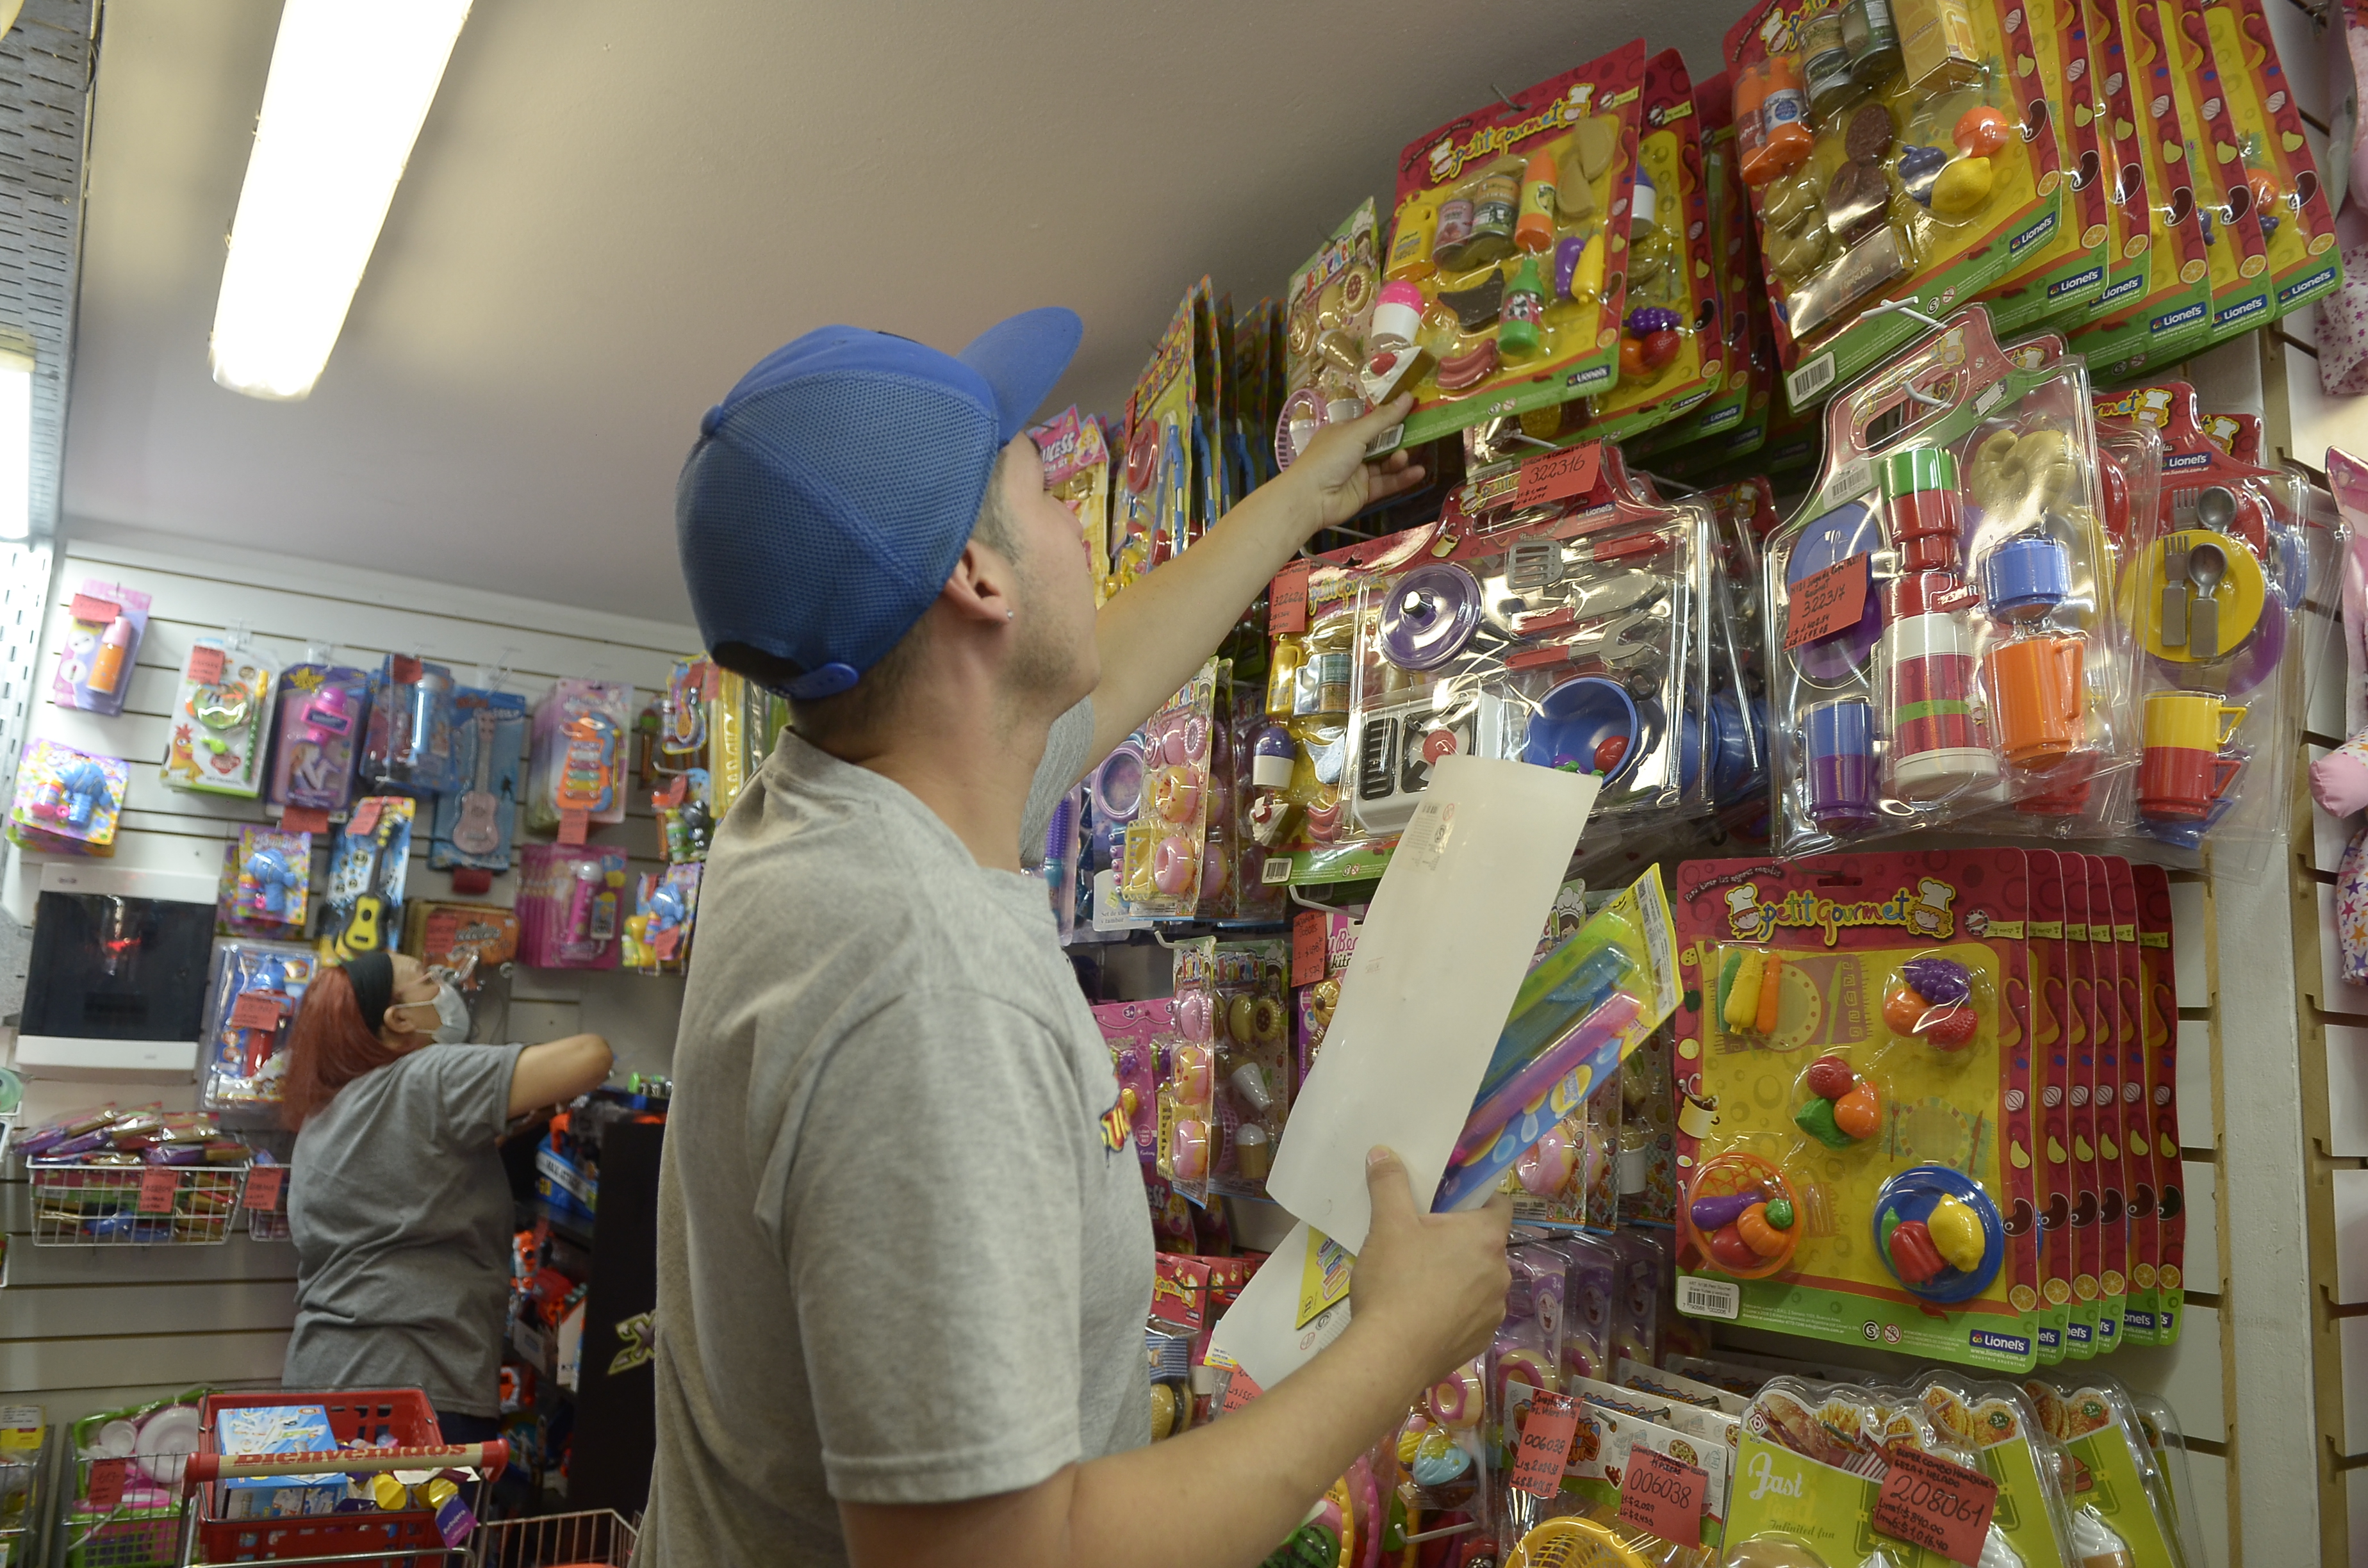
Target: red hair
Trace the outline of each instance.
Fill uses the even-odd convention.
[[[300,1131],[305,1120],[324,1108],[344,1085],[399,1058],[363,1017],[350,977],[339,967],[320,971],[308,988],[289,1032],[290,1062],[285,1083],[282,1116],[288,1129]]]

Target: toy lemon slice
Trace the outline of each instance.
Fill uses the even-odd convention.
[[[1651,1562],[1630,1543],[1621,1531],[1594,1519],[1566,1517],[1547,1520],[1528,1531],[1507,1556],[1504,1568],[1651,1568]]]

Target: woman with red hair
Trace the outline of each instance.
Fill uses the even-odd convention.
[[[496,1142],[511,1118],[587,1093],[604,1080],[613,1058],[605,1040],[588,1033],[535,1045],[464,1045],[471,1020],[459,993],[408,956],[372,952],[320,973],[308,989],[292,1025],[284,1116],[296,1133],[287,1210],[299,1260],[296,1317],[283,1368],[285,1387],[317,1390],[419,1387],[430,1396],[448,1442],[483,1441],[497,1435],[499,1361],[508,1292],[512,1198]]]

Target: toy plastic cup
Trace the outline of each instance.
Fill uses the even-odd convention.
[[[2055,766],[2078,747],[2085,734],[2083,669],[2085,651],[2082,638],[2066,635],[2041,635],[2005,642],[1990,650],[1987,670],[1998,750],[2009,766],[2031,771],[2044,771]]]
[[[2213,693],[2159,690],[2146,697],[2143,712],[2144,745],[2138,788],[2140,812],[2149,817],[2190,821],[2205,815],[2241,765],[2238,760],[2219,756],[2246,715],[2245,708],[2226,703]]]
[[[1997,779],[1998,764],[1974,715],[1970,699],[1975,663],[1971,635],[1963,611],[1935,608],[1960,588],[1955,578],[1941,573],[1902,574],[1887,589],[1883,665],[1888,673],[1889,766],[1893,790],[1905,801],[1939,801]]]
[[[1873,795],[1873,715],[1872,706],[1862,699],[1844,699],[1813,705],[1803,713],[1809,756],[1809,817],[1822,830],[1839,833],[1856,832],[1873,823],[1876,814]]]
[[[1992,552],[1982,564],[1982,589],[1993,615],[2007,621],[2036,620],[2054,610],[2070,593],[2069,552],[2061,541],[2048,537],[2026,537],[2011,540]]]
[[[1634,763],[1643,727],[1635,701],[1620,683],[1600,676],[1581,676],[1561,683],[1547,693],[1529,724],[1521,759],[1539,767],[1574,767],[1582,772],[1597,771],[1608,742],[1619,742],[1622,755],[1603,772],[1607,783],[1621,777]]]
[[[1954,455],[1945,449],[1921,448],[1892,452],[1880,460],[1878,472],[1888,506],[1891,536],[1900,554],[1903,573],[1954,572],[1963,516],[1963,503]]]

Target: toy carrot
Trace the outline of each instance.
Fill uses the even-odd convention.
[[[1759,980],[1759,988],[1753,1027],[1756,1032],[1763,1036],[1773,1034],[1776,1027],[1782,968],[1782,957],[1772,950],[1767,953]]]

